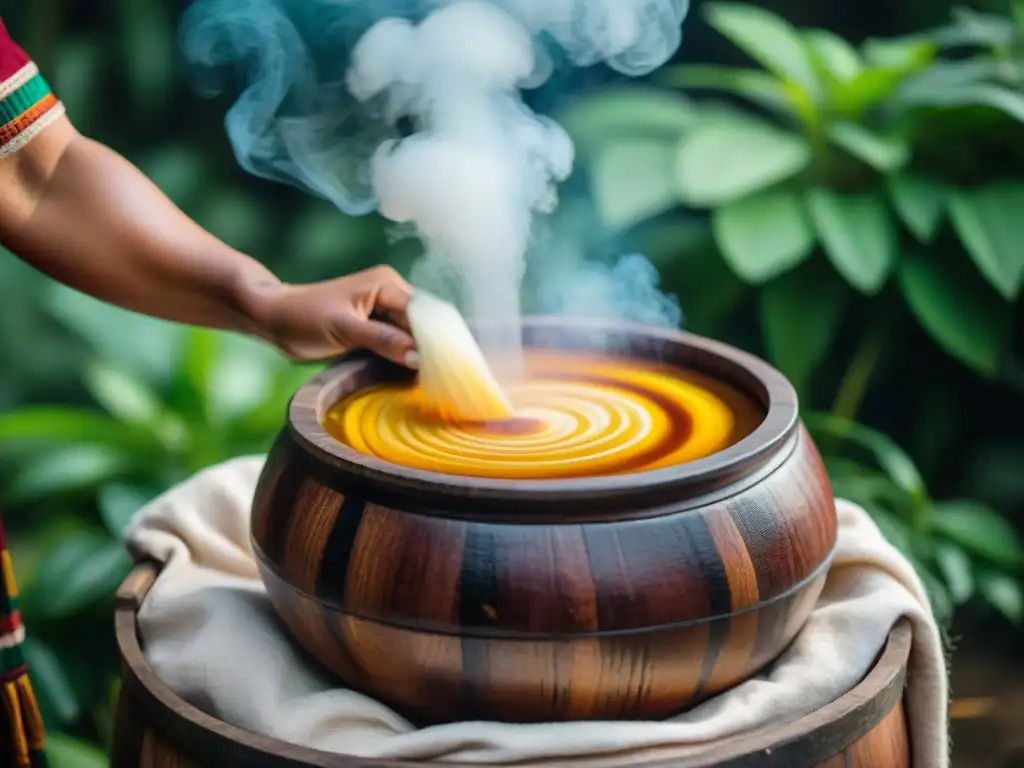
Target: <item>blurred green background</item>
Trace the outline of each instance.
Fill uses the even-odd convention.
[[[687,22],[684,44],[674,62],[642,82],[624,83],[601,69],[560,78],[530,99],[562,120],[577,141],[578,161],[545,241],[560,258],[606,258],[635,249],[658,265],[664,290],[679,295],[689,330],[723,339],[769,359],[792,379],[839,494],[865,505],[889,539],[911,558],[928,587],[936,612],[959,635],[990,632],[1021,641],[1024,490],[1024,358],[1020,294],[1024,270],[1024,2],[990,2],[967,8],[932,0],[910,2],[774,0],[750,5],[697,1]],[[288,364],[260,345],[230,335],[191,330],[127,314],[62,288],[4,255],[0,264],[0,497],[22,589],[28,655],[58,766],[105,765],[118,682],[111,623],[111,595],[130,565],[120,539],[129,516],[149,499],[198,469],[233,456],[265,450],[282,421],[286,400],[311,369]],[[418,252],[415,241],[393,239],[378,216],[353,219],[296,190],[249,177],[237,168],[221,122],[231,97],[202,101],[187,88],[178,54],[176,24],[186,3],[169,0],[34,0],[2,12],[11,32],[37,60],[80,130],[127,155],[195,219],[226,241],[267,263],[284,279],[307,282],[387,261],[406,272]]]

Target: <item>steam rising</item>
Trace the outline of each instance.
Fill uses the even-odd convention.
[[[573,145],[565,131],[552,120],[535,114],[523,103],[519,90],[544,84],[553,70],[548,44],[557,44],[577,67],[603,62],[627,76],[643,75],[665,62],[678,47],[688,0],[239,0],[197,0],[183,19],[183,49],[205,88],[214,94],[229,84],[221,77],[229,66],[244,82],[244,91],[228,112],[225,124],[238,161],[249,173],[294,185],[325,198],[349,215],[377,210],[387,218],[413,228],[427,251],[412,278],[460,303],[469,319],[490,330],[478,341],[503,379],[517,376],[519,359],[520,291],[535,218],[557,206],[556,185],[573,170]],[[657,291],[654,269],[640,256],[621,261],[618,274],[595,267],[571,282],[571,295],[560,303],[570,312],[598,304],[622,306],[626,314],[678,324],[678,308]],[[624,277],[647,288],[634,291]]]

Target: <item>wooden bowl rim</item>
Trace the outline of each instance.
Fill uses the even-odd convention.
[[[538,316],[524,318],[524,331],[533,332],[552,330],[624,334],[666,344],[680,345],[702,357],[709,366],[712,361],[754,380],[764,392],[747,394],[765,400],[766,416],[751,434],[724,450],[682,465],[629,474],[581,478],[537,480],[480,478],[415,469],[361,453],[330,436],[321,424],[324,411],[335,401],[325,402],[325,393],[335,390],[339,382],[383,361],[363,355],[345,356],[331,367],[311,377],[294,395],[288,406],[288,428],[299,446],[315,458],[382,489],[480,500],[558,502],[621,497],[704,483],[733,476],[770,458],[798,424],[799,404],[795,389],[781,372],[757,357],[729,345],[687,332],[631,322]]]
[[[117,592],[115,606],[115,634],[122,660],[123,684],[152,726],[176,745],[188,744],[201,754],[216,754],[225,764],[251,766],[255,768],[295,768],[295,764],[325,768],[423,768],[432,764],[466,768],[501,768],[495,764],[395,761],[336,754],[291,744],[230,725],[206,713],[181,698],[158,677],[145,660],[137,632],[137,614],[163,565],[154,561],[144,561],[134,566]],[[847,693],[818,710],[787,723],[771,723],[697,758],[658,758],[633,764],[639,768],[747,768],[754,765],[775,768],[818,764],[839,753],[870,732],[902,699],[913,636],[909,619],[901,618],[893,627],[875,663],[862,680]]]

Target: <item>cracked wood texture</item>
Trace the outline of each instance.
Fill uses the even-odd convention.
[[[673,715],[750,677],[779,655],[802,627],[822,588],[837,533],[832,491],[817,450],[798,420],[795,392],[780,374],[758,359],[716,342],[686,334],[623,324],[608,327],[559,322],[528,325],[526,344],[579,349],[596,344],[628,357],[655,358],[726,380],[760,402],[767,416],[754,433],[722,452],[676,467],[637,474],[555,481],[502,481],[428,473],[392,465],[353,451],[327,435],[320,423],[326,410],[344,394],[396,373],[379,359],[351,358],[312,379],[291,401],[288,424],[271,451],[252,504],[252,539],[264,582],[277,612],[297,640],[347,685],[380,699],[418,723],[482,719],[516,722],[661,718]]]
[[[123,664],[123,686],[117,711],[111,759],[111,768],[219,768],[224,765],[258,768],[422,768],[424,763],[366,759],[326,753],[289,744],[236,728],[201,711],[174,694],[153,672],[144,659],[137,631],[137,613],[159,571],[159,564],[147,563],[135,567],[118,594],[115,623],[117,640]],[[818,711],[790,721],[779,722],[729,740],[698,758],[648,757],[622,761],[619,765],[647,768],[911,768],[910,739],[904,710],[903,695],[911,643],[911,626],[904,620],[895,626],[872,669],[853,690]],[[484,768],[472,763],[466,768]]]

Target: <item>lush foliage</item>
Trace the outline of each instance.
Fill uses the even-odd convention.
[[[1024,277],[1024,154],[1024,20],[959,11],[947,27],[910,37],[853,44],[824,29],[799,29],[762,7],[720,2],[701,5],[706,22],[760,66],[736,67],[684,64],[665,69],[654,88],[598,92],[570,107],[563,116],[587,162],[594,198],[606,225],[677,252],[665,270],[697,283],[682,304],[702,328],[726,336],[729,320],[748,309],[743,299],[753,294],[764,352],[796,384],[805,405],[815,409],[831,390],[830,413],[809,415],[839,493],[866,506],[892,541],[914,559],[940,613],[948,617],[954,605],[978,595],[1016,623],[1024,618],[1020,578],[1024,556],[1013,526],[988,505],[974,500],[931,501],[917,466],[890,438],[855,421],[883,355],[901,356],[914,338],[903,326],[915,323],[946,354],[994,387],[1015,387],[1020,408],[1021,368],[1012,347]],[[827,372],[850,335],[859,336],[837,378]],[[919,370],[921,388],[941,391],[943,369]],[[934,431],[936,420],[957,418],[934,407],[922,420]],[[944,437],[924,435],[920,440],[934,450]]]
[[[757,64],[746,69],[685,65],[667,69],[652,86],[602,90],[562,115],[579,142],[580,178],[589,183],[601,221],[579,226],[580,203],[566,194],[555,229],[582,256],[625,249],[645,251],[657,261],[669,290],[679,293],[689,327],[762,353],[792,377],[809,409],[808,422],[828,459],[837,492],[865,505],[888,536],[915,559],[943,613],[979,594],[1012,619],[1021,614],[1021,548],[1007,513],[1024,509],[1024,442],[994,416],[963,409],[965,399],[1019,411],[1023,374],[1010,339],[1020,317],[1021,221],[1013,206],[1024,176],[1021,158],[1020,16],[958,15],[950,26],[910,38],[853,44],[822,30],[801,30],[757,7],[696,4],[717,31]],[[119,312],[59,288],[0,253],[0,495],[22,587],[35,680],[51,731],[51,757],[58,768],[105,765],[104,755],[81,740],[108,745],[117,675],[110,618],[112,593],[129,564],[120,539],[126,519],[146,500],[209,463],[265,449],[281,421],[286,397],[310,371],[287,365],[265,349],[229,335],[190,331]],[[177,4],[159,0],[118,1],[103,14],[68,0],[36,0],[3,9],[4,20],[37,59],[81,130],[126,154],[199,223],[292,280],[311,280],[361,268],[383,259],[403,269],[415,252],[414,242],[390,243],[378,218],[349,219],[296,191],[246,177],[237,168],[221,127],[226,101],[202,102],[189,93],[175,54]],[[830,5],[828,18],[862,19],[861,3]],[[894,14],[937,12],[935,3],[893,3]],[[693,14],[686,38],[698,44],[710,31]],[[771,2],[806,13],[803,0]]]

